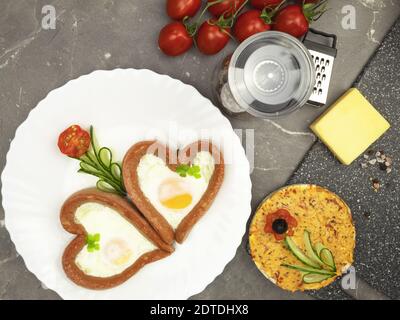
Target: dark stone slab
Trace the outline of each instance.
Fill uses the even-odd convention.
[[[400,165],[400,78],[399,74],[400,44],[400,18],[358,79],[355,85],[367,98],[385,117],[391,124],[391,129],[370,148],[376,151],[383,151],[394,159],[393,171],[389,174],[381,170],[377,164],[362,168],[361,163],[367,161],[362,157],[349,166],[341,165],[321,142],[317,142],[309,152],[289,183],[314,183],[326,187],[335,192],[347,202],[352,210],[357,232],[357,242],[355,254],[355,261],[356,275],[364,280],[374,288],[393,299],[400,299],[400,177],[399,173]],[[310,295],[324,299],[343,299],[347,297],[340,287],[340,280],[331,286]],[[382,186],[377,193],[372,186],[371,178],[379,180]]]

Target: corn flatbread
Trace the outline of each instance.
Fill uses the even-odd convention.
[[[253,260],[261,272],[270,280],[283,289],[293,291],[315,290],[327,286],[348,269],[353,262],[353,254],[355,246],[355,232],[350,209],[340,197],[326,189],[315,185],[291,185],[283,188],[270,195],[260,206],[257,210],[250,226],[249,236],[250,250]],[[273,234],[264,232],[267,215],[275,212],[279,209],[286,209],[298,221],[291,238],[302,251],[306,253],[303,236],[305,230],[310,232],[312,244],[321,243],[332,252],[337,269],[335,276],[321,282],[309,284],[303,283],[303,274],[299,271],[286,268],[281,264],[303,265],[286,246],[284,241],[277,241]]]

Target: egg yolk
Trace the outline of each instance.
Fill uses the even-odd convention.
[[[173,179],[169,179],[162,182],[159,188],[159,199],[162,205],[167,208],[177,210],[183,209],[189,206],[192,202],[192,195],[186,191],[186,185],[181,181]]]
[[[114,239],[106,243],[104,250],[104,253],[106,258],[110,263],[118,266],[126,264],[132,256],[132,252],[125,241],[120,239]]]

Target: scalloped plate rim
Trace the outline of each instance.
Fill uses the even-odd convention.
[[[8,172],[8,168],[7,164],[10,160],[13,147],[24,128],[28,125],[28,121],[45,107],[44,101],[66,87],[67,87],[74,83],[96,75],[100,73],[138,72],[144,73],[148,73],[154,76],[163,78],[167,81],[173,81],[181,87],[192,90],[197,95],[203,99],[211,105],[227,125],[233,130],[231,123],[223,115],[219,109],[214,106],[210,100],[203,96],[201,94],[196,88],[181,81],[164,74],[159,74],[149,69],[118,68],[111,70],[95,70],[68,81],[64,84],[50,91],[28,114],[25,120],[19,125],[11,142],[6,157],[6,163],[2,172],[1,177],[2,185],[1,189],[2,199],[2,204],[5,214],[5,226],[9,232],[11,241],[14,243],[16,250],[21,256],[27,269],[37,277],[41,283],[47,286],[44,279],[33,270],[33,266],[29,263],[24,255],[24,250],[21,244],[16,241],[16,237],[9,226],[7,211],[7,199],[3,196],[7,187],[3,182]],[[200,293],[222,273],[226,267],[226,266],[234,257],[238,248],[241,244],[242,238],[246,231],[246,224],[242,224],[241,231],[240,241],[232,247],[229,254],[226,263],[219,268],[215,273],[215,276],[207,283],[198,286],[189,296],[183,298],[188,298],[193,295]],[[248,191],[247,189],[248,206],[247,221],[251,213],[251,192],[252,184],[249,175],[248,180]],[[54,291],[61,296],[62,296],[54,286],[48,286],[48,288]],[[243,147],[241,151],[243,156],[246,156]],[[248,162],[246,162],[249,173],[250,169]],[[240,143],[239,137],[234,138]],[[68,299],[71,297],[65,297]]]

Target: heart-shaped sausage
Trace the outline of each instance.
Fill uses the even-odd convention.
[[[96,189],[86,189],[73,194],[66,200],[61,209],[60,218],[62,225],[66,231],[77,235],[65,249],[62,259],[63,268],[68,277],[78,285],[91,289],[105,289],[114,287],[126,281],[145,265],[168,256],[174,250],[171,246],[165,243],[148,223],[133,207],[129,201],[117,195],[100,191]],[[88,242],[91,236],[93,243]]]
[[[208,141],[198,141],[191,144],[179,151],[174,151],[157,141],[142,141],[131,147],[125,155],[122,166],[122,172],[125,186],[131,200],[167,244],[172,244],[174,239],[179,243],[183,242],[192,228],[210,207],[220,188],[224,177],[224,163],[223,156],[219,150]],[[206,165],[197,167],[201,169],[201,175],[195,178],[191,176],[182,178],[175,170],[182,165],[190,166],[202,161],[200,156],[207,160],[210,165],[207,170]],[[181,194],[172,199],[162,202],[161,198],[174,193],[178,189],[183,190]]]

